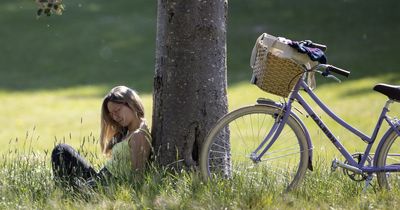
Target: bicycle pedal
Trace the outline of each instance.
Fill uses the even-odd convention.
[[[332,162],[331,167],[331,172],[335,172],[339,166],[339,161],[336,157]]]

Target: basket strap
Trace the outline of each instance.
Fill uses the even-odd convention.
[[[254,68],[255,63],[258,51],[258,46],[259,44],[263,44],[263,41],[264,37],[268,34],[264,33],[258,37],[252,50],[250,61],[250,67],[253,68]],[[267,54],[273,46],[274,46],[278,39],[279,38],[275,38],[275,39],[271,45],[272,46],[267,46]]]
[[[254,68],[255,63],[257,54],[257,48],[258,44],[264,37],[266,33],[264,33],[258,37],[252,50],[250,61],[250,67],[253,68]]]
[[[272,46],[268,46],[266,54],[265,62],[267,62],[268,58],[268,56],[267,56],[271,49],[274,47],[278,40],[278,38],[275,38],[275,39],[271,45]]]

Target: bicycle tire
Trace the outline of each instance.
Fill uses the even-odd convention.
[[[309,152],[307,140],[301,125],[293,116],[290,116],[280,135],[269,150],[262,157],[261,162],[255,163],[249,157],[250,153],[256,149],[259,143],[270,130],[274,124],[281,111],[279,107],[267,105],[255,105],[238,109],[229,113],[219,120],[215,126],[210,131],[206,138],[200,158],[200,167],[203,177],[213,180],[223,177],[233,178],[237,175],[253,176],[258,174],[258,178],[262,177],[274,182],[274,184],[280,183],[284,190],[288,191],[293,189],[299,185],[303,179],[307,169]],[[239,153],[245,153],[244,157]],[[270,119],[272,122],[265,122]],[[254,132],[257,128],[258,132]],[[248,147],[251,143],[252,147]]]
[[[400,165],[400,138],[396,132],[392,131],[385,139],[382,139],[383,143],[382,147],[381,147],[380,151],[377,151],[378,159],[377,157],[376,166],[378,167],[382,167],[395,164]],[[389,190],[393,188],[400,188],[400,172],[377,172],[377,178],[380,188]]]

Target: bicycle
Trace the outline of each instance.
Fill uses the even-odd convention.
[[[313,146],[309,133],[303,122],[296,114],[292,105],[296,101],[306,112],[333,144],[345,159],[344,163],[336,159],[332,161],[331,170],[335,170],[339,167],[343,169],[350,178],[357,181],[365,181],[364,191],[376,174],[379,186],[387,189],[400,186],[400,175],[393,172],[400,172],[400,120],[395,117],[389,117],[388,114],[390,105],[395,102],[400,102],[400,86],[394,86],[383,84],[376,85],[373,89],[387,96],[388,99],[382,110],[372,134],[368,136],[347,123],[330,110],[318,97],[312,90],[306,82],[307,74],[313,72],[319,73],[324,77],[339,79],[334,74],[348,77],[351,72],[326,64],[319,64],[310,69],[304,69],[285,102],[277,102],[267,99],[258,99],[256,104],[237,109],[223,116],[209,132],[204,143],[200,158],[200,167],[202,175],[212,180],[222,177],[232,177],[237,173],[247,172],[245,174],[261,173],[283,183],[287,191],[294,189],[301,183],[308,168],[312,172]],[[366,143],[367,147],[363,153],[350,154],[338,139],[304,99],[300,94],[300,90],[304,90],[311,99],[332,119],[340,125]],[[371,151],[384,120],[390,126],[379,142],[374,155]],[[326,49],[325,45],[315,44],[319,49]]]

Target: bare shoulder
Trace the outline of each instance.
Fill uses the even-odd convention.
[[[129,144],[131,147],[144,146],[150,146],[149,141],[147,139],[146,134],[138,130],[133,133],[129,140]]]

